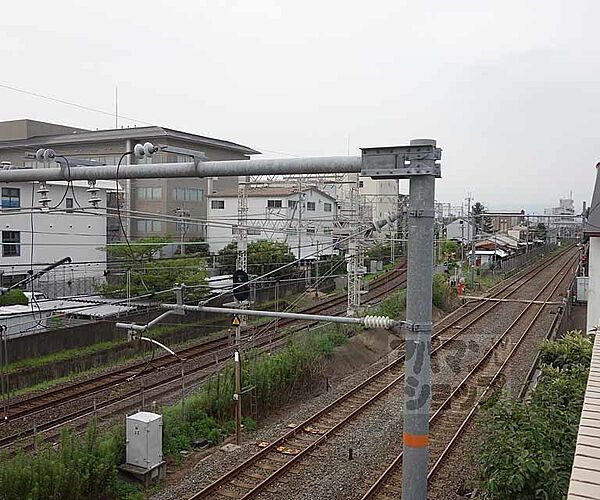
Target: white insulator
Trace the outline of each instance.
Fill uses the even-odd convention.
[[[141,144],[136,144],[134,147],[134,156],[138,159],[142,159],[145,155],[144,146]]]
[[[370,316],[368,315],[363,318],[363,325],[367,328],[379,328],[390,329],[393,320],[385,316]]]
[[[157,152],[158,151],[158,147],[153,145],[151,142],[145,142],[143,146],[144,152],[146,156],[150,156]]]

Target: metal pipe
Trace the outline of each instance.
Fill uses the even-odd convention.
[[[335,323],[358,324],[370,328],[377,328],[398,329],[402,324],[402,322],[381,316],[367,316],[359,318],[355,317],[338,316],[318,315],[297,313],[255,310],[206,306],[201,305],[197,306],[185,305],[181,306],[174,304],[161,304],[160,308],[189,311],[218,313],[223,314],[242,315],[279,318],[309,321],[323,321]]]
[[[430,365],[432,322],[432,290],[434,221],[435,177],[430,174],[410,177],[408,226],[409,238],[407,272],[406,339],[406,351],[403,408],[403,435],[402,496],[403,500],[427,500],[427,494],[429,411],[431,399]],[[411,145],[426,142],[435,144],[435,141],[427,140],[411,141]]]
[[[200,162],[197,166],[192,162],[120,165],[118,179],[209,177],[263,175],[305,174],[318,173],[337,173],[360,172],[362,163],[361,157],[341,157],[322,157],[279,159],[237,160]],[[117,171],[116,165],[108,166],[86,166],[74,167],[66,171],[60,168],[19,169],[7,170],[0,170],[0,182],[49,181],[115,179]]]
[[[158,316],[145,325],[140,325],[133,323],[123,323],[117,322],[114,327],[128,330],[141,331],[139,332],[145,331],[156,324],[161,321],[166,317],[170,315],[177,313],[172,310],[170,310]]]

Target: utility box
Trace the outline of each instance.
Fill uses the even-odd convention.
[[[146,470],[153,469],[158,466],[163,462],[162,444],[162,416],[154,413],[142,411],[126,417],[126,463]]]
[[[587,296],[589,280],[589,277],[585,276],[585,277],[581,276],[576,278],[576,282],[577,286],[576,291],[576,302],[587,302]]]

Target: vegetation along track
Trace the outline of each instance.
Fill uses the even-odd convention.
[[[166,355],[156,358],[152,372],[144,372],[148,362],[136,363],[100,376],[85,380],[49,391],[15,402],[9,407],[8,418],[0,426],[21,421],[25,422],[33,416],[49,410],[55,410],[68,403],[81,402],[75,407],[66,408],[64,412],[46,419],[34,426],[30,425],[21,426],[17,432],[10,433],[0,438],[0,448],[5,448],[38,432],[44,432],[86,416],[97,415],[100,410],[129,401],[135,405],[139,401],[140,387],[130,384],[137,377],[173,367],[177,368],[182,363],[173,356]],[[197,345],[177,351],[178,356],[186,360],[200,360],[199,365],[185,369],[186,377],[215,368],[218,364],[231,358],[233,348],[225,334]],[[252,343],[255,348],[264,349],[275,346],[277,341],[288,339],[290,333],[302,330],[313,324],[286,319],[277,320],[277,329],[274,322],[258,326],[261,330]],[[403,262],[397,267],[371,281],[368,292],[364,297],[364,302],[374,304],[378,303],[394,290],[404,287],[406,282],[406,271]],[[310,314],[343,314],[346,310],[348,298],[344,295],[329,298],[301,311]],[[163,393],[172,392],[174,383],[181,382],[181,371],[176,371],[169,375],[162,376],[144,384],[143,390],[149,392],[156,389],[162,389]],[[119,392],[107,397],[97,399],[93,397],[105,391]],[[292,331],[283,329],[295,324]]]
[[[265,445],[263,449],[192,496],[193,500],[208,498],[251,498],[257,496],[316,448],[326,442],[338,430],[372,405],[403,379],[402,371],[404,356],[400,354],[398,358],[340,397],[274,441]],[[436,355],[481,319],[504,302],[481,301],[473,305],[464,306],[436,325],[432,347],[432,355]],[[565,259],[564,253],[545,260],[512,280],[507,284],[502,284],[494,289],[489,298],[505,299],[511,297],[551,265],[558,263],[562,266]],[[568,260],[574,252],[569,251]]]
[[[429,467],[428,480],[432,481],[470,421],[484,397],[497,385],[505,368],[513,358],[523,344],[525,339],[535,326],[542,313],[560,290],[561,285],[571,276],[577,263],[577,256],[569,252],[569,259],[539,291],[510,324],[492,343],[474,367],[453,388],[447,398],[432,403],[432,413],[430,417],[429,454]],[[402,493],[402,455],[401,451],[364,495],[363,500],[400,498]]]

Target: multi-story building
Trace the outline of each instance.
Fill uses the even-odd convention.
[[[522,225],[525,221],[525,212],[496,212],[483,215],[491,221],[492,232],[506,232],[510,229]]]
[[[35,284],[35,289],[42,291],[51,297],[93,292],[96,286],[104,282],[106,267],[106,207],[106,191],[114,186],[107,181],[96,181],[98,192],[95,196],[100,199],[95,210],[90,212],[88,182],[74,181],[70,187],[64,182],[49,182],[47,186],[50,191],[47,210],[39,210],[40,202],[39,183],[20,182],[16,183],[0,183],[1,201],[1,223],[0,286],[8,286],[25,278],[29,270],[36,272],[66,257],[72,258],[72,264],[65,264],[42,276]]]
[[[576,220],[574,202],[573,198],[559,199],[559,206],[544,209],[544,214],[546,216],[546,221],[548,233],[548,238],[552,241],[558,238],[576,238],[581,232],[581,220]]]
[[[232,142],[156,126],[91,131],[77,128],[24,119],[0,123],[0,161],[9,163],[16,168],[35,167],[35,161],[24,157],[28,153],[34,153],[39,148],[53,148],[57,154],[97,161],[101,164],[117,164],[123,152],[131,151],[136,143],[149,141],[157,145],[203,152],[209,161],[245,159],[259,152],[251,148]],[[179,179],[139,179],[122,182],[125,203],[121,205],[124,224],[130,238],[154,236],[173,236],[179,241],[181,228],[185,228],[185,239],[191,241],[204,240],[206,233],[205,221],[207,213],[206,199],[210,189],[219,191],[237,188],[238,179],[234,177]],[[162,151],[150,158],[153,163],[189,161],[189,157],[179,153]],[[119,221],[110,216],[107,221],[109,241],[119,240],[122,232]],[[174,217],[182,214],[199,222],[180,224],[172,220],[166,220],[166,216]],[[124,164],[136,161],[130,154],[123,159]],[[114,194],[108,206],[115,206]],[[154,213],[163,217],[153,217]]]
[[[247,188],[248,214],[247,219],[248,231],[248,241],[267,240],[287,243],[296,257],[316,259],[316,255],[332,255],[338,253],[333,235],[338,209],[335,198],[315,188],[307,188],[300,191],[292,187],[273,187]],[[208,215],[208,241],[211,252],[217,252],[231,242],[236,240],[239,233],[238,224],[238,191],[229,191],[213,192],[208,195],[209,202]]]

